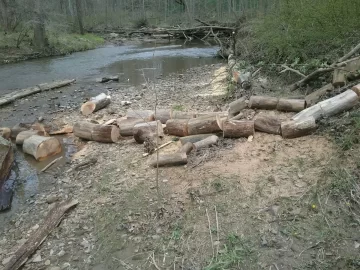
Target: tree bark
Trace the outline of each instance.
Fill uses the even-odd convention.
[[[37,49],[44,49],[48,46],[48,42],[46,34],[45,25],[45,16],[44,12],[43,7],[44,4],[42,0],[35,0],[35,7],[34,28],[34,44]]]
[[[105,125],[94,124],[86,122],[79,122],[74,125],[73,130],[74,135],[83,139],[88,140],[106,143],[113,143],[119,141],[120,137],[120,131],[118,127],[111,125]]]
[[[308,135],[315,131],[317,127],[316,125],[315,118],[313,117],[310,117],[295,121],[293,120],[292,120],[284,122],[281,124],[281,128],[282,136],[285,138],[295,138]]]
[[[0,189],[8,176],[10,172],[11,166],[14,160],[14,155],[12,145],[9,141],[1,137],[0,138]]]
[[[228,138],[233,138],[248,137],[252,135],[254,135],[255,131],[254,130],[254,121],[234,120],[230,121],[224,121],[222,124],[223,137]]]
[[[85,34],[84,30],[83,21],[83,17],[82,4],[82,0],[76,0],[76,4],[77,18],[78,25],[80,34],[83,35]]]
[[[188,125],[189,119],[171,119],[166,122],[166,132],[168,135],[172,135],[180,137],[183,137],[188,135]]]
[[[37,160],[43,160],[49,157],[57,154],[61,152],[62,148],[60,143],[58,139],[51,137],[45,137],[37,135],[34,135],[24,140],[23,145],[23,152],[31,155]]]
[[[279,101],[276,109],[279,111],[292,112],[299,112],[305,109],[305,100],[297,99],[279,99]]]
[[[277,117],[271,116],[267,116],[263,115],[265,116],[260,116],[256,118],[254,123],[255,125],[255,130],[266,133],[280,135],[281,133],[281,122]]]
[[[104,108],[110,104],[111,102],[111,98],[105,94],[103,93],[102,93],[97,96],[90,99],[91,100],[85,103],[81,106],[81,113],[86,116],[87,116],[99,110]]]
[[[278,104],[279,99],[274,97],[260,96],[251,96],[250,99],[249,104],[249,108],[256,109],[275,110]]]
[[[229,118],[231,118],[238,114],[240,111],[246,108],[247,108],[246,98],[244,97],[241,98],[234,101],[229,104]]]
[[[190,112],[173,111],[171,113],[171,119],[189,119],[194,118],[196,117],[196,113]]]
[[[127,117],[128,119],[132,118],[141,119],[146,122],[147,121],[153,121],[155,120],[154,111],[148,110],[129,110],[127,113]]]
[[[360,98],[360,84],[354,86],[350,89],[353,90]]]
[[[194,143],[194,149],[198,150],[202,148],[205,148],[217,143],[219,138],[219,137],[215,135],[211,135],[213,136],[207,137],[207,138],[200,141]]]
[[[183,137],[179,139],[182,145],[183,145],[189,142],[194,143],[207,138],[208,137],[212,136],[214,134],[197,134],[199,135],[194,135]]]
[[[24,140],[34,135],[45,136],[46,136],[46,132],[37,130],[27,130],[19,133],[16,137],[16,144],[18,145],[22,145],[24,142]]]
[[[183,153],[189,154],[194,148],[194,147],[193,143],[189,142],[188,142],[183,145],[182,146],[179,150],[178,152]]]
[[[211,133],[216,133],[221,131],[217,121],[218,117],[214,116],[209,116],[211,117],[203,117],[192,119],[189,120],[188,125],[188,135],[204,134]]]
[[[330,83],[326,85],[317,90],[310,94],[305,97],[306,105],[306,107],[310,107],[314,105],[324,96],[328,93],[334,90],[334,86]]]
[[[116,120],[117,124],[120,130],[120,135],[125,137],[126,136],[133,136],[134,132],[133,133],[135,124],[143,123],[145,122],[141,119],[132,118],[128,119],[121,118]]]
[[[167,120],[171,119],[171,114],[172,114],[171,110],[163,109],[157,109],[156,112],[155,116],[155,120],[157,120],[161,121],[162,124],[164,124],[168,121]]]
[[[158,160],[156,156],[153,157],[150,162],[150,166],[155,167],[157,167],[157,164],[159,167],[166,166],[175,166],[184,165],[188,162],[186,153],[180,152],[172,154],[162,154],[158,156]]]
[[[145,142],[146,140],[150,140],[152,141],[156,139],[156,136],[162,138],[164,135],[162,124],[160,121],[152,121],[154,122],[139,123],[134,126],[133,135],[136,142],[141,144]]]

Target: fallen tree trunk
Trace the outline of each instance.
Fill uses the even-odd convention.
[[[158,167],[167,166],[175,166],[184,165],[188,162],[186,153],[180,152],[172,154],[164,154],[158,155],[158,159],[155,155],[151,160],[150,162],[150,166],[155,167],[160,166]]]
[[[136,142],[141,144],[145,142],[147,140],[153,141],[157,137],[155,136],[162,138],[164,135],[162,124],[160,121],[151,121],[153,122],[140,123],[135,125],[133,131],[133,135]]]
[[[188,135],[204,134],[221,132],[221,130],[218,123],[218,118],[220,117],[215,116],[211,116],[209,117],[202,117],[198,118],[190,119],[188,123]]]
[[[278,104],[279,99],[274,97],[260,96],[251,96],[250,99],[249,104],[249,108],[256,109],[275,110]]]
[[[100,83],[104,83],[110,81],[119,81],[119,76],[108,76],[106,77],[97,78],[96,81],[96,82]]]
[[[43,160],[49,157],[59,153],[63,150],[60,143],[58,139],[51,137],[45,137],[37,135],[34,135],[24,140],[23,145],[23,152],[31,155],[37,160]]]
[[[37,130],[27,130],[19,133],[16,137],[16,144],[18,145],[22,145],[24,142],[24,140],[34,135],[45,136],[47,135],[46,132]]]
[[[278,111],[293,112],[299,112],[305,109],[305,100],[299,99],[279,99],[279,101],[276,108]]]
[[[0,106],[8,104],[13,102],[18,99],[44,91],[50,90],[62,87],[70,84],[76,81],[75,80],[75,79],[71,80],[67,80],[55,82],[47,84],[41,84],[41,85],[12,92],[1,97],[0,98]]]
[[[105,95],[107,94],[102,93],[97,96],[92,98],[81,106],[81,113],[86,116],[87,116],[99,110],[104,108],[110,104],[111,100],[110,96]]]
[[[328,93],[334,90],[334,86],[330,83],[322,87],[314,92],[310,94],[305,97],[306,105],[306,107],[310,107],[314,105],[324,96]]]
[[[74,125],[73,130],[74,135],[83,139],[100,142],[107,143],[113,143],[119,141],[120,137],[120,131],[118,127],[112,125],[108,125],[104,126],[99,124],[94,124],[87,122],[79,122]]]
[[[145,122],[149,121],[153,121],[155,120],[155,116],[153,111],[149,110],[129,110],[127,113],[127,117],[128,119],[132,118],[141,119]]]
[[[236,115],[242,110],[246,108],[247,108],[246,98],[244,97],[241,98],[234,101],[229,104],[229,118],[233,118]]]
[[[254,135],[255,132],[254,127],[254,121],[234,120],[227,120],[229,121],[224,121],[221,126],[223,133],[223,137],[226,138],[235,138],[246,137],[246,138],[252,135]]]
[[[189,142],[192,143],[194,143],[202,140],[207,138],[208,137],[212,136],[214,134],[197,134],[199,135],[194,135],[182,137],[179,139],[182,145],[183,145]]]
[[[50,211],[46,217],[44,222],[36,232],[32,234],[29,238],[15,253],[12,258],[5,266],[4,270],[18,270],[26,263],[28,259],[37,249],[45,240],[55,227],[59,225],[61,221],[64,217],[66,212],[70,209],[78,204],[78,201],[74,200],[68,200],[63,202],[56,205]]]
[[[183,153],[189,154],[194,148],[194,147],[193,143],[189,142],[188,142],[183,145],[182,146],[178,151],[178,152]]]
[[[4,128],[0,128],[0,137],[3,137],[5,139],[9,139],[11,135],[11,129],[6,127],[2,127]]]
[[[188,125],[189,119],[171,119],[166,122],[166,127],[165,129],[167,134],[170,135],[181,137],[187,136],[188,134]]]
[[[198,150],[204,148],[208,147],[217,143],[219,138],[219,137],[215,135],[211,135],[213,136],[207,137],[207,138],[200,141],[194,143],[194,149]]]
[[[129,119],[121,118],[116,120],[117,124],[120,130],[120,135],[125,137],[126,136],[133,136],[134,128],[135,125],[140,123],[144,123],[145,122],[141,119],[131,118]]]
[[[155,116],[155,120],[159,120],[162,124],[165,124],[167,120],[171,119],[172,110],[171,112],[171,110],[163,109],[157,109],[154,118]]]
[[[288,121],[282,123],[281,126],[282,137],[287,138],[295,138],[308,135],[315,131],[317,127],[314,117],[310,117],[296,121],[292,120]]]
[[[255,119],[254,124],[255,130],[266,133],[280,135],[281,133],[281,122],[277,117],[271,116],[267,116],[263,115],[265,116],[260,116]]]

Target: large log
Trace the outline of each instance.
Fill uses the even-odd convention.
[[[6,127],[2,127],[4,128],[0,128],[0,137],[2,137],[6,139],[9,139],[11,135],[11,129]]]
[[[197,134],[199,135],[194,135],[182,137],[179,139],[182,145],[183,145],[189,142],[192,143],[194,143],[202,140],[215,134]]]
[[[158,167],[167,166],[173,166],[184,165],[188,162],[186,153],[180,152],[172,154],[163,154],[156,156],[153,157],[150,162],[150,166],[155,167],[160,166]]]
[[[328,93],[334,90],[334,86],[331,83],[324,86],[310,94],[305,97],[306,105],[306,107],[310,107],[314,105],[324,96]]]
[[[59,140],[53,137],[45,137],[37,135],[34,135],[24,140],[23,147],[23,151],[28,154],[32,155],[36,160],[43,160],[47,158],[48,157],[52,156],[61,152],[62,148],[60,143]]]
[[[238,114],[240,111],[246,108],[247,108],[246,98],[244,97],[241,98],[234,101],[229,104],[229,118],[231,118]]]
[[[189,154],[194,148],[194,147],[193,143],[189,142],[185,143],[187,144],[182,145],[182,146],[178,151],[178,152],[183,153]]]
[[[217,143],[219,138],[219,137],[215,135],[211,135],[213,136],[207,137],[207,138],[200,141],[194,143],[194,149],[197,150],[208,147]]]
[[[278,104],[279,99],[275,97],[261,96],[251,96],[250,99],[249,104],[249,108],[256,109],[275,110]]]
[[[254,124],[255,126],[255,130],[266,133],[280,135],[281,133],[281,123],[280,119],[274,116],[270,116],[264,115],[262,116],[258,116],[255,120]]]
[[[73,131],[74,135],[83,139],[100,142],[107,143],[113,143],[119,141],[120,137],[120,131],[118,127],[113,125],[106,125],[94,124],[87,122],[78,122],[73,126]]]
[[[196,117],[196,113],[190,112],[174,111],[172,111],[171,115],[171,119],[189,119],[194,118]]]
[[[279,111],[292,112],[299,112],[305,109],[305,100],[299,99],[279,99],[276,109]]]
[[[127,117],[128,119],[132,118],[141,119],[145,122],[148,121],[153,121],[155,120],[154,111],[148,110],[129,110],[127,113]]]
[[[164,135],[162,124],[160,121],[151,121],[153,122],[140,123],[135,125],[133,131],[133,135],[136,142],[141,144],[145,142],[146,140],[150,140],[152,141],[156,139],[156,137],[158,137],[162,138]]]
[[[189,120],[188,125],[188,135],[204,134],[211,133],[216,133],[220,131],[221,131],[221,129],[218,123],[218,117],[216,116],[211,116],[209,117],[203,117],[192,119]]]
[[[255,131],[254,130],[254,121],[236,120],[227,120],[229,121],[224,121],[222,124],[223,137],[228,138],[233,138],[248,137],[252,135],[254,135]]]
[[[24,142],[24,140],[34,135],[45,136],[46,136],[46,132],[37,130],[27,130],[19,133],[16,137],[16,144],[18,145],[22,145]]]
[[[167,109],[157,109],[155,115],[155,120],[157,120],[161,121],[162,124],[165,124],[167,120],[171,119],[171,117],[172,111]]]
[[[281,128],[282,136],[285,138],[295,138],[308,135],[315,131],[317,127],[314,117],[310,117],[296,121],[292,120],[284,122],[281,124]]]
[[[126,136],[133,136],[133,130],[135,125],[140,123],[144,123],[144,120],[140,119],[132,118],[129,119],[125,118],[120,118],[116,120],[118,126],[120,130],[120,135],[125,137]]]
[[[14,91],[1,97],[0,98],[0,106],[8,104],[13,102],[18,99],[44,91],[50,90],[62,87],[70,84],[76,81],[75,80],[75,79],[71,80],[67,80],[55,82],[47,84],[42,84],[38,86],[33,87],[19,90],[18,91]]]
[[[170,135],[181,137],[187,136],[188,134],[188,125],[189,119],[171,119],[166,122],[166,127],[165,129],[167,134]]]
[[[65,216],[65,213],[70,209],[78,204],[78,201],[74,200],[68,200],[61,203],[56,204],[50,211],[46,217],[43,224],[32,234],[30,236],[26,242],[17,250],[9,262],[5,266],[4,270],[18,270],[26,263],[28,259],[38,248],[45,240],[55,227],[57,227]]]
[[[91,98],[88,102],[84,103],[81,107],[81,113],[86,116],[87,116],[99,110],[104,108],[110,104],[111,100],[110,96],[106,95],[105,93],[101,93],[95,97]]]

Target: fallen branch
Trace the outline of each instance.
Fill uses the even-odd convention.
[[[283,64],[282,67],[285,69],[279,72],[280,73],[285,73],[286,71],[290,71],[297,74],[302,77],[306,77],[306,75],[305,75],[299,71],[289,67],[287,65]]]
[[[57,162],[61,160],[63,157],[62,156],[58,158],[57,158],[51,162],[40,171],[43,172],[44,172],[53,165]]]

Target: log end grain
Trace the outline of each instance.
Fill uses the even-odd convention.
[[[45,137],[37,135],[34,135],[24,140],[23,147],[23,151],[28,154],[32,155],[36,160],[42,160],[46,159],[46,158],[57,154],[61,152],[62,148],[60,143],[59,140],[53,137]]]

